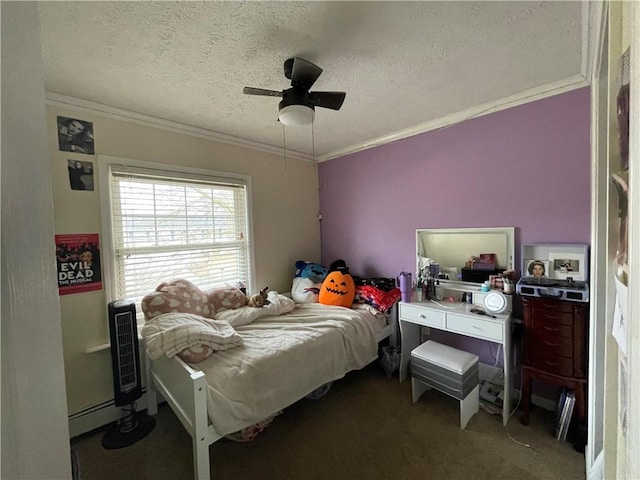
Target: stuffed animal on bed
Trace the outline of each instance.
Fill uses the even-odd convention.
[[[296,269],[292,284],[291,297],[297,303],[317,303],[321,286],[328,273],[328,269],[324,266],[318,263],[307,262],[302,260],[298,260],[295,265]]]
[[[258,294],[250,295],[252,296],[247,296],[247,302],[248,306],[258,308],[265,306],[270,304],[270,302],[267,298],[268,294],[268,287],[263,288]]]
[[[335,260],[330,266],[329,272],[321,287],[319,295],[319,303],[327,305],[343,306],[351,309],[355,296],[355,283],[344,260]]]

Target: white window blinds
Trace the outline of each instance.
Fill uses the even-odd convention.
[[[246,183],[241,179],[218,178],[188,173],[180,173],[117,165],[109,165],[109,176],[111,212],[114,286],[112,290],[116,298],[125,298],[136,301],[140,319],[140,299],[156,288],[159,283],[178,278],[186,278],[203,290],[224,285],[235,285],[239,282],[249,285],[249,254]]]

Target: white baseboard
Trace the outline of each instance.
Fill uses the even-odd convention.
[[[95,405],[69,415],[69,426],[70,438],[95,430],[123,418],[124,414],[121,407],[116,407],[113,398],[111,400]],[[143,393],[142,397],[135,402],[136,406],[136,411],[141,411],[146,409],[146,394]]]

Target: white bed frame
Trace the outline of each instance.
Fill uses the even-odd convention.
[[[177,357],[169,358],[164,356],[156,360],[145,357],[147,410],[149,415],[157,415],[158,407],[158,392],[165,399],[192,438],[193,452],[194,476],[195,480],[211,480],[211,470],[209,454],[209,446],[221,438],[210,423],[207,411],[207,386],[204,373],[194,369]],[[397,305],[393,306],[390,316],[390,323],[375,338],[379,342],[388,337],[391,345],[397,346]]]

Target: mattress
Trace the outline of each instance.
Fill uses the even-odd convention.
[[[386,327],[388,317],[365,305],[351,309],[313,303],[299,305],[292,311],[283,315],[262,317],[247,325],[236,327],[236,331],[243,337],[244,345],[227,350],[216,352],[205,360],[192,366],[205,374],[208,387],[207,398],[208,414],[216,432],[221,435],[232,433],[255,423],[285,408],[326,383],[341,378],[350,371],[360,369],[378,357],[376,335]]]

